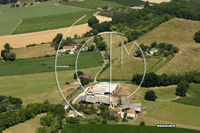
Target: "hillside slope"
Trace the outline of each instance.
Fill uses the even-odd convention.
[[[140,37],[135,41],[140,44],[141,43],[150,44],[150,43],[155,41],[159,43],[163,42],[173,44],[179,48],[179,53],[175,54],[174,58],[163,67],[159,70],[158,69],[157,74],[167,73],[168,74],[177,74],[187,72],[193,70],[199,70],[200,62],[200,57],[199,59],[200,53],[200,44],[197,43],[193,40],[195,32],[199,31],[200,29],[200,22],[196,21],[182,19],[178,18],[175,18],[171,20],[162,24],[156,28],[144,35]]]

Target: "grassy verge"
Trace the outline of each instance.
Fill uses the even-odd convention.
[[[183,104],[196,106],[200,106],[200,91],[199,87],[200,89],[200,84],[190,84],[189,91],[189,95],[191,96],[183,98],[176,99],[178,100],[173,100],[173,102],[182,103]]]
[[[190,133],[197,133],[198,131],[186,129],[178,128],[159,128],[151,126],[138,126],[128,125],[124,125],[116,124],[118,125],[112,124],[107,125],[103,124],[65,124],[63,129],[62,129],[61,133],[67,133],[65,132],[72,133],[76,133],[80,132],[83,133],[87,133],[92,131],[94,133],[113,133],[111,132],[119,133],[123,132],[124,133],[130,133],[128,132],[132,131],[139,133],[147,133],[145,132],[152,133],[171,133],[183,133],[181,132]]]
[[[85,15],[87,16],[79,22],[76,24],[80,24],[87,23],[89,18],[97,11],[82,11],[80,12],[67,13],[54,15],[45,16],[30,18],[23,19],[22,23],[20,24],[12,34],[17,34],[33,32],[40,31],[48,30],[53,29],[61,28],[65,27],[69,27],[70,26],[80,18]]]
[[[90,8],[90,9],[99,7],[102,8],[106,6],[109,6],[110,4],[110,7],[124,7],[124,5],[118,4],[114,2],[110,2],[102,0],[86,0],[82,1],[72,1],[63,3],[63,5],[73,6],[77,7]]]
[[[55,56],[51,57],[46,57],[31,59],[17,60],[12,62],[8,61],[3,61],[5,62],[0,61],[0,76],[15,75],[30,74],[34,73],[49,72],[55,71]],[[102,66],[102,62],[103,60],[100,52],[86,52],[80,54],[78,60],[77,68],[80,69],[85,68],[98,67]],[[67,68],[61,68],[57,69],[58,71],[65,70],[74,70],[75,68],[75,63],[77,54],[72,55],[58,56],[57,65],[60,66],[70,66]]]
[[[169,55],[161,64],[152,71],[153,72],[155,73],[156,72],[166,64],[175,56],[173,55]]]

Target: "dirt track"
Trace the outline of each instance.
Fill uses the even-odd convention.
[[[51,42],[53,39],[57,34],[57,33],[61,33],[64,34],[67,30],[70,27],[65,27],[67,28],[63,28],[51,30],[43,31],[28,33],[14,35],[0,36],[0,50],[2,50],[5,43],[9,43],[13,48],[26,47],[26,45],[33,44],[33,43],[40,44],[43,42]],[[86,24],[77,25],[73,27],[72,28],[68,33],[66,37],[74,37],[75,33],[76,34],[81,36],[88,31],[90,31],[92,28],[88,26],[87,22]],[[94,16],[96,16],[98,20],[99,18],[100,23],[105,21],[109,21],[113,20],[111,18],[97,15],[97,13],[95,13]]]

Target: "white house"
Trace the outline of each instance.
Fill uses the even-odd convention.
[[[152,48],[150,51],[150,55],[153,55],[154,53],[158,53],[159,49],[157,48]]]
[[[131,117],[135,119],[136,117],[136,113],[134,109],[129,109],[125,112],[127,113],[127,117]]]
[[[70,110],[68,114],[68,117],[76,117],[77,115],[77,113],[75,111],[71,110]]]
[[[64,47],[60,50],[58,51],[60,52],[64,52],[68,50],[70,50],[70,52],[73,52],[74,50],[73,46],[62,46]]]
[[[78,48],[79,44],[72,44],[74,49],[74,50]]]

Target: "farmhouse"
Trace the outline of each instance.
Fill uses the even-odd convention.
[[[114,113],[114,117],[121,118],[119,119],[123,118],[123,114],[121,113],[117,114],[119,113]]]
[[[65,51],[70,50],[70,52],[73,52],[74,50],[73,46],[62,46],[64,47],[60,50],[58,51],[61,52],[67,52]]]
[[[152,48],[150,51],[150,55],[153,55],[154,53],[158,53],[159,49],[157,48]]]
[[[134,109],[129,109],[125,112],[127,112],[127,117],[131,117],[135,119],[136,117],[136,113]]]
[[[76,117],[77,115],[77,113],[75,111],[71,110],[70,110],[68,114],[68,117]]]

